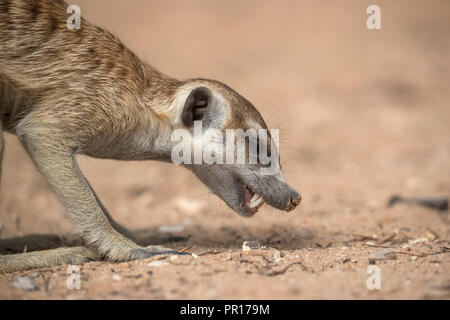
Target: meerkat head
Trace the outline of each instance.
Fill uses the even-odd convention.
[[[192,171],[210,190],[224,201],[228,206],[239,214],[246,217],[254,215],[262,205],[266,203],[276,208],[287,211],[294,209],[300,203],[301,197],[286,181],[283,175],[279,160],[277,146],[278,132],[273,130],[269,131],[261,115],[252,104],[232,89],[219,82],[201,79],[186,81],[180,86],[175,94],[172,106],[174,113],[174,130],[171,135],[172,147],[171,157],[173,162],[183,165]]]

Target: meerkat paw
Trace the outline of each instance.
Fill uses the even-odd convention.
[[[103,252],[103,256],[105,257],[107,261],[116,262],[121,262],[145,259],[158,255],[176,255],[185,254],[172,249],[161,246],[156,245],[146,246],[148,247],[140,246],[130,241],[116,243],[114,246],[110,246],[107,250],[96,249],[100,252]]]

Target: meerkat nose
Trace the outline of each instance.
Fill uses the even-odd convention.
[[[300,203],[302,198],[301,195],[296,196],[298,197],[293,197],[289,198],[288,204],[286,210],[289,211],[290,211],[296,208]]]

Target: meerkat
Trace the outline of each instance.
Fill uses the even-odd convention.
[[[63,263],[77,264],[100,259],[117,262],[148,258],[157,254],[179,254],[175,250],[159,246],[140,246],[132,233],[114,221],[77,165],[76,155],[81,154],[102,159],[171,161],[171,151],[174,145],[170,134],[177,128],[192,129],[194,121],[202,121],[204,125],[224,131],[230,128],[268,128],[262,117],[252,104],[232,89],[221,82],[203,79],[177,80],[160,72],[141,60],[113,34],[82,19],[81,28],[72,30],[67,27],[67,3],[61,0],[0,0],[0,174],[4,147],[4,131],[15,134],[37,168],[54,191],[68,214],[81,231],[85,246],[43,250],[35,243],[33,252],[0,255],[0,273],[53,266]],[[264,176],[255,173],[258,165],[184,165],[232,209],[243,216],[252,216],[259,208],[252,205],[255,198],[281,210],[291,211],[299,204],[301,197],[285,180],[279,166],[277,174]],[[34,238],[0,239],[0,245],[15,243],[18,250]]]

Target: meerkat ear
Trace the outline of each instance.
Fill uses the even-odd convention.
[[[212,98],[212,94],[209,89],[203,87],[199,87],[191,91],[185,103],[181,116],[182,123],[187,126],[192,127],[195,121],[202,120],[208,109],[211,103]]]

